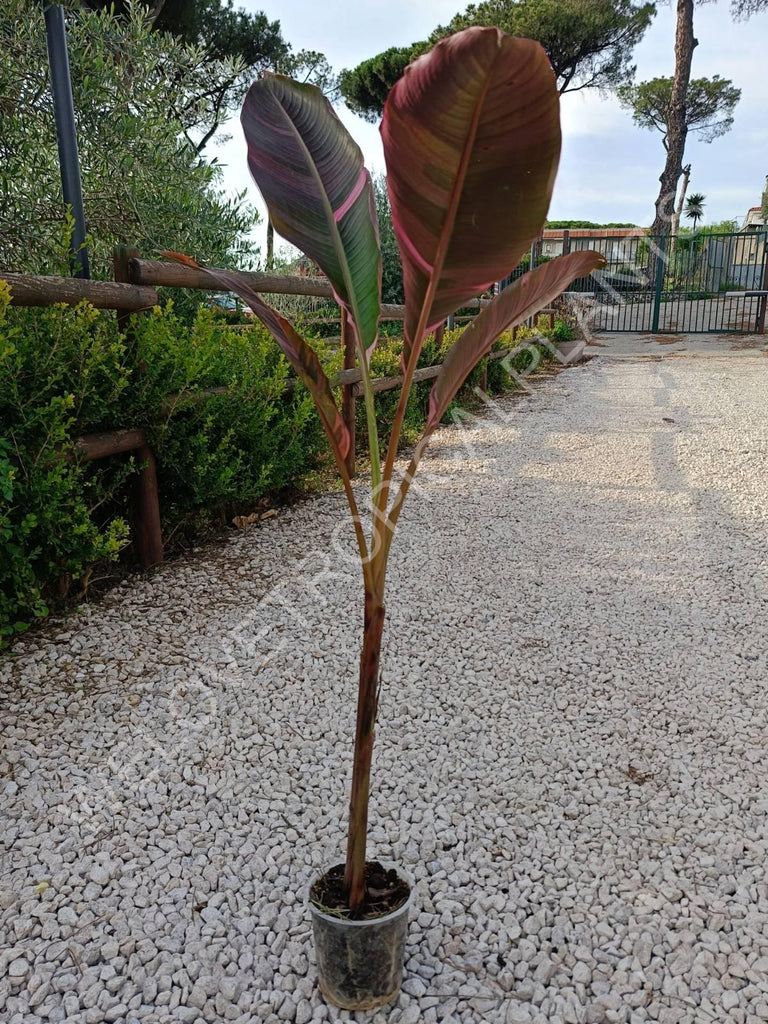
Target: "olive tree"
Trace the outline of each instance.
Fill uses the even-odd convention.
[[[250,263],[256,252],[249,234],[258,217],[242,198],[224,195],[217,162],[201,158],[197,146],[216,120],[215,97],[220,86],[243,72],[239,58],[213,60],[205,49],[151,30],[142,8],[132,7],[125,18],[72,3],[66,6],[69,51],[86,216],[94,273],[107,274],[113,246],[119,242],[134,244],[147,253],[169,247],[190,249],[217,263]],[[34,272],[54,271],[66,264],[67,243],[42,9],[34,0],[6,0],[0,13],[0,269]]]

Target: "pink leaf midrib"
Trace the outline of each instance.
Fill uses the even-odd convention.
[[[347,197],[339,207],[333,210],[333,216],[336,223],[339,223],[361,195],[365,187],[368,176],[367,169],[363,166],[353,187]]]

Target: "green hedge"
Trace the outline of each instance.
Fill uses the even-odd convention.
[[[191,327],[176,317],[171,307],[135,319],[135,331],[129,342],[119,335],[114,314],[98,312],[88,305],[32,310],[10,308],[8,288],[0,281],[0,641],[46,615],[63,581],[86,579],[94,563],[115,558],[127,544],[137,464],[125,455],[89,463],[70,461],[73,437],[126,427],[145,427],[157,458],[164,534],[176,537],[227,518],[238,506],[290,485],[316,466],[325,445],[309,396],[300,386],[288,397],[283,390],[288,367],[278,348],[261,327],[231,331],[212,310],[202,309]],[[195,401],[198,391],[227,386],[229,395]]]
[[[300,384],[286,394],[287,362],[260,324],[233,329],[220,312],[202,306],[191,326],[169,306],[135,318],[128,338],[119,335],[114,314],[81,306],[29,310],[10,307],[8,287],[0,280],[0,644],[44,615],[74,580],[83,591],[95,564],[117,559],[128,546],[137,463],[126,455],[85,463],[73,457],[73,439],[83,434],[143,426],[156,455],[164,536],[175,540],[197,538],[211,524],[218,526],[238,511],[251,511],[257,500],[305,479],[331,459],[309,396]],[[414,441],[426,420],[431,380],[414,386],[405,419],[404,442]],[[373,377],[399,374],[401,340],[382,341],[371,358]],[[400,392],[396,389],[376,396],[380,433],[386,439]],[[488,389],[495,393],[512,385],[500,362],[489,364]],[[421,365],[433,365],[456,338],[448,333],[440,350],[430,338],[421,356]],[[358,451],[364,451],[366,433],[363,403],[358,401]],[[339,352],[325,356],[329,373],[339,368]],[[224,387],[227,394],[200,395]],[[528,356],[523,352],[518,361],[521,369]]]

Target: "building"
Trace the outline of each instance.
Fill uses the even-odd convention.
[[[744,224],[741,230],[745,232],[762,231],[766,230],[766,219],[761,206],[750,208],[746,216]]]
[[[757,290],[762,289],[765,272],[766,244],[766,220],[761,207],[752,207],[748,211],[740,231],[731,235],[713,236],[706,240],[704,251],[706,258],[706,274],[705,287],[712,291]]]
[[[544,229],[540,245],[540,258],[551,258],[563,254],[566,238],[568,243],[568,251],[587,250],[595,248],[604,254],[609,263],[621,263],[628,260],[636,250],[637,240],[647,236],[647,228],[602,228]]]

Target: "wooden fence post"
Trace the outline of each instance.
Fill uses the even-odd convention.
[[[135,544],[143,567],[148,568],[163,561],[163,549],[155,457],[148,444],[145,431],[139,427],[80,437],[76,441],[76,452],[71,458],[78,456],[85,461],[104,458],[122,453],[133,452],[141,467],[138,482],[137,523]]]
[[[139,515],[137,545],[142,567],[146,569],[162,563],[164,557],[159,503],[156,460],[154,454],[148,444],[144,444],[136,451],[137,459],[142,467],[139,474],[139,492],[138,501]]]
[[[356,468],[355,415],[356,401],[352,384],[343,384],[342,389],[342,417],[349,433],[351,442],[346,461],[347,470],[351,478],[355,476]],[[340,306],[341,319],[340,324],[340,342],[343,355],[343,370],[355,369],[355,348],[353,332],[349,326],[346,310]]]
[[[113,274],[115,282],[133,284],[129,261],[140,256],[138,249],[121,244],[115,248],[113,256]],[[118,311],[117,319],[119,332],[125,335],[128,331],[130,320],[130,313]]]
[[[163,562],[164,556],[159,501],[156,458],[148,444],[144,443],[136,452],[141,467],[138,480],[136,537],[135,541],[142,567],[146,569]],[[134,283],[131,268],[131,260],[140,258],[139,249],[121,244],[115,248],[113,259],[113,271],[115,282]],[[118,313],[118,329],[125,337],[130,337],[130,313]],[[138,372],[143,375],[146,371],[146,365],[139,365]]]

